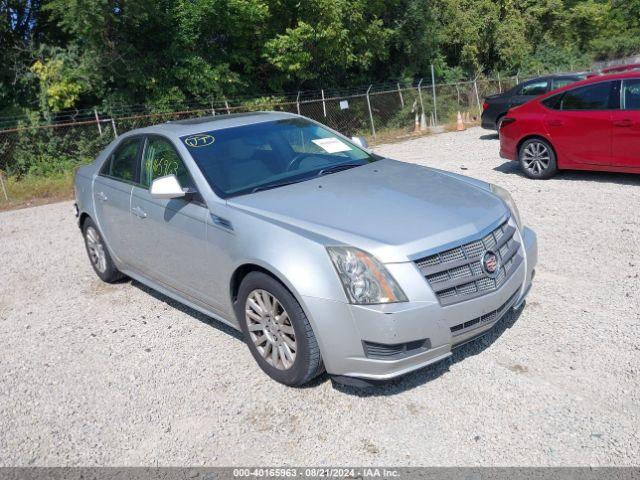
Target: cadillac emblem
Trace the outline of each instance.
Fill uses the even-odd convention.
[[[492,251],[486,251],[482,258],[482,267],[486,274],[492,277],[498,273],[500,265],[499,263],[499,259],[496,253]]]

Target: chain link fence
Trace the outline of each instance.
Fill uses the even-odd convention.
[[[498,76],[457,83],[426,84],[421,81],[409,84],[391,83],[371,85],[362,88],[340,91],[297,92],[297,94],[216,102],[172,111],[153,111],[150,107],[140,106],[114,109],[108,114],[93,110],[66,112],[47,122],[21,119],[0,119],[0,173],[18,179],[27,175],[44,176],[71,171],[75,166],[89,162],[110,142],[119,135],[134,129],[165,122],[200,116],[222,115],[261,110],[281,111],[300,114],[320,122],[348,136],[363,136],[372,144],[387,142],[442,131],[456,123],[458,114],[467,122],[473,124],[480,119],[483,97],[509,89],[524,78]]]

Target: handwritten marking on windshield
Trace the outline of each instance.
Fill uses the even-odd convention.
[[[187,137],[183,142],[189,147],[195,148],[196,147],[201,147],[208,146],[214,143],[215,139],[213,136],[206,134],[198,134]]]

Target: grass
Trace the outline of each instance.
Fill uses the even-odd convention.
[[[378,145],[389,143],[396,143],[425,136],[434,135],[429,129],[415,132],[405,128],[387,128],[378,131],[375,139],[370,135],[365,135],[371,146],[374,147]],[[441,124],[440,126],[443,127],[445,132],[452,132],[456,131],[457,124],[454,122]],[[465,128],[470,128],[479,125],[479,121],[472,121],[465,123]]]
[[[0,185],[0,211],[5,210],[27,207],[59,201],[73,198],[73,172],[47,177],[37,176],[28,176],[18,179],[14,177],[3,177],[4,184],[9,198],[8,201]]]

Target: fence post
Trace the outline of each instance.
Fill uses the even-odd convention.
[[[324,91],[322,88],[321,93],[322,98],[323,112],[325,118],[327,116],[326,107]]]
[[[422,96],[421,91],[421,86],[423,79],[421,78],[417,86],[419,99],[421,108],[421,114],[423,114],[425,113],[424,108]]]
[[[366,96],[369,114],[371,125],[372,133],[375,140],[376,137],[376,133],[375,128],[370,101],[369,93],[372,87],[372,85],[370,85],[366,92]]]
[[[398,92],[402,108],[405,106],[403,97],[399,82],[398,81],[397,86]]]
[[[5,199],[7,202],[9,201],[9,197],[7,191],[4,181],[4,175],[2,171],[0,171],[0,183],[2,187],[3,192]]]
[[[499,93],[502,93],[502,89],[501,82],[500,74],[501,73],[497,72],[497,77],[499,89]]]
[[[477,100],[478,108],[478,114],[481,115],[482,113],[482,107],[480,103],[480,101],[477,84],[477,78],[478,77],[474,78],[474,85],[475,95]]]
[[[100,122],[100,119],[96,108],[94,108],[94,113],[100,137],[102,134],[102,130]]]
[[[434,116],[435,125],[438,125],[437,106],[436,88],[435,81],[434,67],[432,63],[431,65],[432,89],[433,96],[433,100]]]
[[[516,73],[515,77],[516,85],[520,83],[519,80],[519,75],[520,71],[519,69]]]
[[[300,115],[300,102],[299,104],[300,91],[298,91],[296,100],[297,114]]]
[[[114,138],[118,138],[118,135],[116,127],[115,121],[112,117],[111,119],[111,123],[114,134]]]

